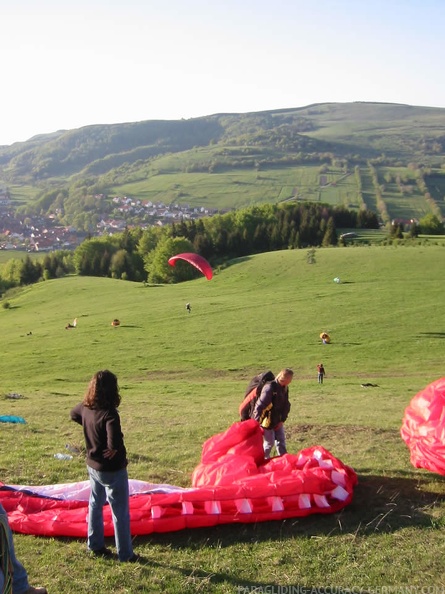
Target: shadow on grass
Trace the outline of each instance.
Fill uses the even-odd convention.
[[[279,594],[280,592],[288,594],[350,594],[351,590],[344,588],[333,586],[327,587],[323,586],[292,584],[284,584],[284,577],[282,582],[266,582],[260,581],[244,580],[228,573],[216,572],[206,572],[201,570],[189,569],[169,564],[168,565],[151,560],[146,563],[151,567],[166,571],[175,571],[183,575],[185,578],[184,586],[194,586],[197,591],[206,591],[205,586],[209,587],[218,584],[229,584],[233,589],[234,594],[252,594],[256,592],[267,592],[271,594]],[[367,594],[364,590],[360,594]]]
[[[145,284],[144,282],[140,288],[160,288],[164,287],[166,285],[160,284],[152,284],[145,282]]]
[[[445,338],[445,332],[423,332],[418,335],[421,337],[442,338]]]
[[[316,514],[300,518],[254,523],[225,524],[209,528],[188,529],[171,533],[157,533],[138,537],[138,541],[155,543],[175,549],[187,548],[197,550],[204,546],[230,547],[234,544],[282,541],[300,536],[304,538],[321,537],[339,537],[347,535],[357,537],[368,536],[373,534],[392,533],[408,527],[415,527],[421,529],[430,529],[434,522],[431,510],[445,501],[445,482],[441,476],[439,484],[437,476],[433,475],[422,480],[417,477],[403,478],[405,477],[359,476],[359,482],[355,489],[352,503],[337,514]]]

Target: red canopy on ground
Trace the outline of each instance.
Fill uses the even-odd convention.
[[[265,461],[263,455],[262,430],[255,420],[234,423],[226,432],[214,436],[204,443],[201,462],[195,469],[192,476],[192,488],[185,489],[169,485],[156,485],[130,479],[130,510],[132,535],[138,535],[231,523],[248,523],[335,512],[349,504],[353,496],[353,489],[357,482],[356,473],[321,446],[310,447],[295,454],[288,454]],[[89,487],[88,481],[63,485],[33,486],[1,485],[0,490],[0,501],[6,509],[12,529],[18,532],[39,535],[85,537],[87,532],[87,518]],[[107,504],[104,509],[105,535],[114,535],[110,509]]]

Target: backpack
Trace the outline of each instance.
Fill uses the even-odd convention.
[[[247,386],[244,399],[239,407],[239,411],[241,422],[252,417],[256,402],[265,384],[273,381],[275,378],[274,374],[269,370],[269,371],[261,373],[253,377]]]

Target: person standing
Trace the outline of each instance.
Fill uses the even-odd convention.
[[[323,384],[323,379],[325,374],[325,370],[323,365],[324,364],[320,363],[317,365],[318,379],[318,383]]]
[[[191,304],[189,303],[186,304],[186,309],[188,313],[191,313]]]
[[[257,401],[253,413],[253,418],[260,424],[263,429],[263,443],[265,459],[269,459],[274,445],[279,456],[287,453],[284,427],[284,423],[287,419],[291,406],[289,399],[289,392],[288,387],[293,378],[293,370],[286,368],[281,370],[273,381],[265,384]]]
[[[133,551],[130,527],[129,498],[129,489],[127,468],[128,464],[118,410],[121,400],[116,375],[107,369],[95,373],[90,382],[82,402],[71,410],[71,419],[82,425],[86,445],[87,465],[91,489],[89,502],[87,547],[94,556],[111,557],[113,553],[104,545],[103,506],[107,500],[112,511],[116,548],[119,561],[137,562],[140,558]]]
[[[27,572],[21,562],[16,558],[12,532],[8,520],[7,514],[1,503],[0,506],[0,592],[7,594],[47,594],[47,589],[43,587],[33,587],[29,585]]]

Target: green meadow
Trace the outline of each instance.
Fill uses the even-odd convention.
[[[199,460],[203,441],[238,420],[238,406],[250,377],[262,370],[292,367],[296,375],[291,387],[292,410],[286,425],[288,450],[295,453],[305,447],[321,444],[357,472],[359,480],[352,504],[339,513],[256,524],[238,524],[137,537],[133,544],[145,561],[132,565],[87,557],[85,540],[14,535],[18,555],[28,569],[31,583],[46,585],[51,594],[93,593],[183,593],[296,592],[297,587],[370,592],[379,587],[444,587],[444,477],[411,466],[408,451],[399,434],[404,412],[412,397],[431,382],[443,376],[445,335],[444,274],[445,245],[367,246],[315,250],[315,263],[309,263],[307,250],[288,250],[239,259],[216,271],[211,282],[203,278],[182,284],[153,286],[110,279],[73,276],[32,285],[6,298],[10,308],[0,307],[2,362],[0,369],[0,413],[24,416],[26,425],[0,424],[0,479],[7,484],[38,485],[86,480],[85,462],[81,454],[66,462],[53,458],[68,445],[83,446],[82,430],[69,419],[69,411],[82,397],[92,373],[106,367],[118,374],[122,397],[120,412],[129,458],[129,478],[186,487]],[[317,383],[316,365],[322,361],[327,373],[323,386]],[[332,342],[324,346],[318,336],[325,330]],[[64,329],[75,317],[79,323],[76,329]],[[119,327],[110,326],[114,317],[122,321]],[[7,398],[12,392],[22,395],[19,399]],[[186,313],[185,303],[191,302],[192,312]]]
[[[320,174],[320,165],[298,167],[270,167],[258,171],[254,168],[236,169],[219,173],[184,173],[176,170],[178,158],[173,155],[156,160],[160,167],[159,173],[147,177],[142,180],[115,186],[110,189],[110,193],[137,197],[142,200],[170,202],[216,208],[238,208],[253,204],[268,202],[275,203],[294,199],[355,207],[359,207],[357,200],[357,186],[352,174],[345,175],[340,169],[332,168],[325,174]],[[168,167],[164,162],[172,164]]]

